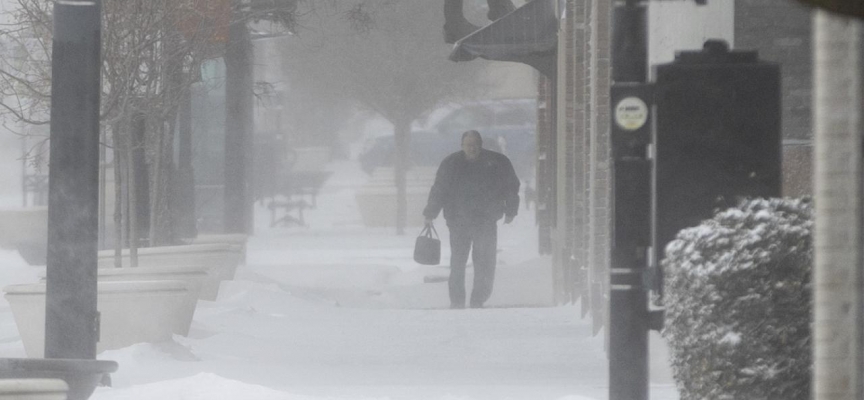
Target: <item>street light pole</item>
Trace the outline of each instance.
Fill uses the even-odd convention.
[[[45,357],[52,358],[95,359],[98,333],[97,292],[96,283],[98,236],[99,144],[100,77],[101,57],[101,4],[99,0],[59,0],[54,2],[54,24],[52,54],[52,79],[51,100],[48,235],[47,240],[47,278]]]
[[[651,240],[651,165],[647,149],[651,140],[650,105],[644,84],[647,78],[647,15],[645,3],[637,0],[615,2],[612,31],[612,78],[613,84],[611,98],[612,113],[613,205],[613,235],[611,255],[609,321],[609,400],[648,400],[648,343],[649,315],[647,307],[647,290],[644,284],[648,263],[648,250]]]

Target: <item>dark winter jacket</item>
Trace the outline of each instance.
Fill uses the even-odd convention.
[[[482,149],[477,159],[469,162],[462,151],[451,154],[442,161],[438,169],[434,183],[430,191],[428,203],[423,213],[426,218],[434,220],[442,209],[448,225],[470,224],[485,221],[496,221],[505,215],[515,217],[518,211],[520,182],[509,159],[504,155],[490,150]]]

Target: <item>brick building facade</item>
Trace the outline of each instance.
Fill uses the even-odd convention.
[[[611,240],[610,103],[609,94],[611,79],[612,2],[600,0],[565,0],[559,33],[557,91],[555,101],[557,121],[547,121],[544,138],[553,142],[555,147],[541,156],[553,170],[538,171],[538,181],[555,182],[555,190],[547,197],[548,215],[552,220],[541,229],[548,239],[548,251],[553,260],[556,300],[562,303],[581,301],[584,313],[590,313],[598,330],[606,320]],[[734,5],[719,2],[697,10],[695,4],[686,4],[693,16],[707,20],[717,19],[709,29],[680,15],[681,11],[658,7],[659,12],[677,13],[669,17],[700,32],[678,32],[672,29],[674,35],[693,34],[727,39],[737,49],[758,51],[761,59],[781,64],[784,149],[784,194],[795,196],[811,192],[811,74],[810,15],[808,9],[787,0],[735,0]],[[698,43],[669,43],[669,38],[651,38],[662,45],[690,50],[698,49]],[[552,93],[546,85],[540,102],[549,101]],[[551,110],[540,110],[548,117]],[[712,15],[714,9],[723,14]]]

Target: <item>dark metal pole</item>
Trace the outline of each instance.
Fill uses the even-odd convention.
[[[647,267],[647,250],[650,243],[651,164],[647,157],[647,146],[650,135],[643,134],[640,139],[635,132],[615,131],[616,121],[613,121],[612,146],[613,170],[613,234],[610,277],[609,370],[609,400],[648,400],[648,326],[647,293],[643,283],[643,277]],[[616,3],[614,11],[612,53],[612,81],[621,88],[623,83],[645,83],[647,76],[647,51],[646,8],[637,0]],[[613,119],[617,117],[616,95],[613,89]]]
[[[83,1],[59,0],[54,3],[54,32],[52,52],[52,75],[50,141],[49,198],[47,256],[47,286],[45,356],[51,358],[95,359],[98,333],[97,294],[96,285],[98,230],[99,120],[101,50],[101,1]]]

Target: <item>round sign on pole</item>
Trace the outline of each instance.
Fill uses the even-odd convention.
[[[640,98],[631,96],[620,100],[615,107],[615,120],[617,125],[624,130],[634,131],[643,127],[648,119],[648,108],[645,102]]]

